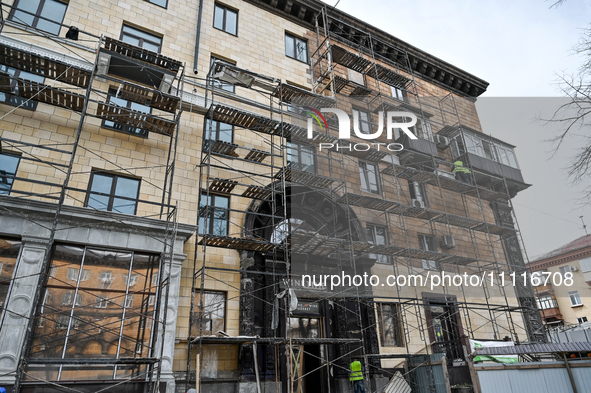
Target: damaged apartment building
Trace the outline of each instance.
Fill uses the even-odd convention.
[[[472,340],[508,340],[518,343],[546,340],[531,287],[487,282],[479,286],[437,287],[406,285],[355,286],[304,285],[303,275],[375,275],[384,283],[389,275],[427,276],[443,271],[460,274],[521,273],[525,271],[520,238],[510,199],[526,188],[512,145],[483,133],[474,104],[488,83],[348,14],[316,0],[2,0],[0,27],[0,385],[16,392],[98,391],[185,392],[192,387],[201,392],[349,392],[348,368],[352,358],[363,358],[366,386],[376,391],[397,374],[415,392],[438,391],[430,364],[445,357],[453,384],[472,384],[465,358]],[[390,111],[417,118],[410,130],[416,139],[398,129],[372,137]],[[470,181],[455,180],[452,163],[459,160],[470,170]],[[350,139],[338,133],[347,119],[351,127]],[[403,145],[403,150],[384,148],[393,142]]]

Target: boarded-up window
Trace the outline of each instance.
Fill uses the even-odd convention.
[[[394,303],[377,303],[378,315],[378,321],[382,346],[404,346],[404,338],[403,340],[400,306]]]

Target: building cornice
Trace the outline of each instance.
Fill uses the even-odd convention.
[[[575,250],[541,260],[536,261],[529,264],[529,267],[534,271],[544,269],[550,267],[560,265],[572,261],[591,256],[591,247],[586,247],[584,248]]]
[[[334,34],[356,45],[361,49],[369,50],[373,49],[380,59],[434,84],[451,91],[461,96],[474,99],[486,91],[488,86],[487,82],[413,46],[383,31],[337,9],[331,9],[328,30]],[[243,0],[313,30],[317,30],[315,22],[325,4],[317,0]]]

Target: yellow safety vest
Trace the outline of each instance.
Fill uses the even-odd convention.
[[[350,381],[352,381],[363,380],[363,376],[361,363],[359,361],[355,361],[350,364],[351,373],[350,376]]]
[[[461,161],[458,161],[454,162],[454,168],[453,172],[456,173],[456,172],[467,173],[471,173],[471,171],[463,166],[463,162]]]

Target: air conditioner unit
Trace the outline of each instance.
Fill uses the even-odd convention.
[[[443,240],[442,244],[444,248],[446,248],[450,249],[455,247],[455,241],[453,237],[454,236],[448,235],[443,235],[442,241]]]
[[[425,204],[424,201],[416,199],[412,199],[411,202],[411,206],[421,208],[425,208]]]
[[[578,270],[578,268],[574,266],[571,266],[571,271],[573,272],[577,272]]]
[[[450,143],[449,138],[448,138],[442,135],[434,134],[433,137],[434,141],[438,147],[443,148],[448,148]]]

